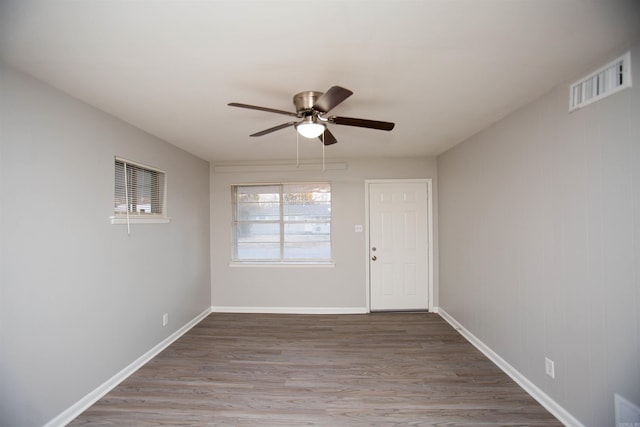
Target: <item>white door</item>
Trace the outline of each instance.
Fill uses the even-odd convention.
[[[428,209],[427,182],[406,182],[369,183],[369,229],[370,307],[371,311],[392,310],[428,310]]]

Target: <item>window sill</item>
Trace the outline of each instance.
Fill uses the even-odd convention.
[[[111,216],[109,218],[111,224],[122,224],[126,225],[127,223],[132,224],[145,224],[164,223],[168,223],[172,220],[167,217],[154,217],[156,218],[150,217],[130,217],[127,221],[127,218],[117,217]]]
[[[295,268],[299,267],[306,268],[310,267],[321,268],[331,268],[335,267],[335,262],[331,261],[325,261],[327,262],[319,261],[293,262],[270,262],[248,261],[231,261],[229,264],[230,267],[265,267],[269,268],[274,267]]]

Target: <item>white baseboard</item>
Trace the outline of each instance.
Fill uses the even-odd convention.
[[[76,403],[47,423],[44,427],[62,427],[68,424],[97,401],[158,354],[167,347],[183,335],[211,313],[211,307],[209,307],[175,332],[137,359]]]
[[[212,306],[212,312],[227,313],[251,313],[274,314],[361,314],[368,313],[367,307],[253,307],[231,306]]]
[[[510,377],[537,401],[561,422],[566,426],[573,427],[585,427],[577,419],[545,393],[532,382],[507,362],[457,321],[442,308],[438,306],[436,312],[465,338]]]

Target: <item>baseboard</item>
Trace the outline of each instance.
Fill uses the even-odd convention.
[[[527,378],[507,362],[479,339],[464,327],[442,308],[438,306],[436,312],[466,339],[487,357],[510,377],[537,401],[561,422],[566,426],[573,427],[585,427],[577,419]]]
[[[119,372],[76,403],[47,423],[44,427],[63,427],[69,423],[132,374],[144,365],[163,350],[187,332],[207,316],[211,313],[211,307],[209,307],[175,332]]]
[[[361,314],[368,313],[367,307],[254,307],[232,306],[212,306],[212,312],[227,313],[251,313],[274,314]]]

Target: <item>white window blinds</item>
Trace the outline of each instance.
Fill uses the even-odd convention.
[[[115,164],[114,210],[111,223],[150,222],[166,222],[154,220],[166,220],[166,199],[165,195],[166,183],[166,175],[163,171],[116,157]]]

